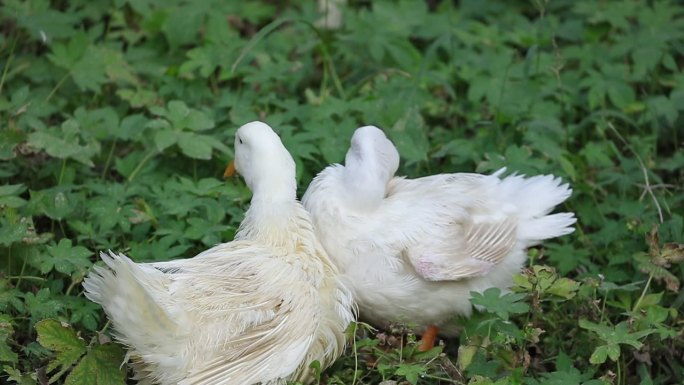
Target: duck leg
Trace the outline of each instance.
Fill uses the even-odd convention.
[[[438,327],[434,325],[429,325],[424,332],[421,337],[421,343],[417,350],[424,352],[431,350],[434,347],[436,338],[438,333]]]

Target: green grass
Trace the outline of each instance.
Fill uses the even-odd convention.
[[[237,126],[258,118],[274,126],[297,162],[300,194],[323,166],[342,160],[354,128],[372,123],[385,129],[403,156],[400,173],[413,177],[442,172],[473,171],[488,173],[502,167],[528,174],[553,173],[571,182],[575,193],[561,209],[578,213],[577,232],[530,251],[529,267],[518,277],[513,295],[490,291],[472,300],[485,310],[464,321],[461,337],[427,353],[417,354],[414,335],[403,337],[401,324],[393,331],[373,331],[360,326],[350,350],[320,377],[324,384],[376,384],[384,380],[416,384],[476,383],[481,384],[669,384],[684,383],[683,292],[684,192],[684,7],[676,2],[567,0],[501,1],[372,1],[348,1],[340,29],[323,29],[315,2],[160,1],[5,0],[0,7],[0,270],[0,380],[12,383],[124,384],[121,347],[110,342],[102,310],[82,296],[81,282],[101,249],[124,251],[140,262],[192,256],[218,242],[231,240],[250,198],[242,181],[220,179],[223,169],[232,156],[232,136]]]

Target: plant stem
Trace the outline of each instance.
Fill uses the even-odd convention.
[[[330,71],[330,76],[337,91],[342,99],[346,101],[346,94],[340,80],[338,76],[333,62],[324,44],[322,44],[322,52],[324,56],[324,59]]]
[[[58,222],[60,229],[62,232],[62,236],[66,237],[67,235],[66,231],[65,230],[64,226],[60,219],[59,221],[58,219]]]
[[[14,52],[16,45],[18,39],[16,37],[13,41],[12,46],[10,49],[9,56],[2,74],[2,76],[0,79],[0,94],[1,96],[2,92],[6,77],[12,62],[14,58]]]
[[[18,286],[22,279],[39,281],[44,282],[49,281],[45,278],[36,276],[27,276],[19,275],[17,276],[7,276],[4,278],[11,279],[17,279],[17,281],[16,285]]]
[[[129,176],[127,180],[130,182],[135,178],[142,168],[145,163],[157,152],[156,149],[151,151],[150,151],[140,162],[137,166]]]
[[[57,184],[60,185],[62,184],[62,182],[65,170],[66,160],[67,159],[63,159],[61,168]]]
[[[641,294],[641,295],[636,303],[633,308],[632,311],[633,312],[637,311],[641,302],[645,296],[653,277],[653,273],[651,273]]]
[[[111,146],[101,176],[101,180],[104,180],[105,178],[112,159],[114,150],[117,143],[117,138],[115,138]]]
[[[78,283],[76,280],[72,280],[71,283],[67,289],[65,293],[66,296],[69,296],[72,290],[80,281]]]
[[[50,100],[56,92],[66,80],[70,75],[70,72],[67,72],[60,80],[57,84],[51,91],[48,95],[45,100],[46,102]]]
[[[602,323],[604,318],[605,313],[605,309],[607,300],[608,293],[607,291],[603,298],[601,310],[601,316],[599,322],[600,323]]]
[[[98,333],[104,333],[108,328],[111,322],[110,318],[109,320],[108,318],[106,323],[103,327]]]
[[[621,370],[622,365],[621,364],[623,355],[621,355],[619,360],[616,362],[617,370],[617,384],[621,384],[623,382],[622,379],[622,368]]]
[[[26,266],[27,262],[27,258],[24,258],[23,261],[21,269],[17,282],[15,286],[18,288],[22,280]],[[11,259],[11,256],[10,257]]]

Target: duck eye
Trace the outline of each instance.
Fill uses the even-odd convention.
[[[238,136],[238,140],[241,145],[243,143],[242,139]]]

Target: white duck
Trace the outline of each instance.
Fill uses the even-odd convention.
[[[375,126],[365,126],[355,131],[343,165],[331,165],[316,176],[301,201],[311,214],[318,237],[352,289],[361,317],[378,326],[393,322],[417,326],[416,332],[424,330],[422,350],[431,348],[439,326],[445,335],[454,335],[457,329],[447,322],[456,315],[470,315],[473,310],[469,301],[471,291],[483,291],[491,287],[506,289],[526,259],[526,248],[543,240],[571,233],[576,220],[573,213],[548,214],[554,207],[567,199],[571,193],[570,187],[551,175],[527,178],[516,175],[500,178],[502,171],[492,175],[464,173],[442,174],[413,179],[394,176],[399,164],[399,155],[392,142]]]
[[[309,364],[316,359],[326,368],[342,353],[345,342],[345,330],[354,317],[350,292],[341,283],[336,269],[315,237],[309,215],[296,199],[295,162],[268,124],[253,122],[239,128],[235,137],[235,166],[253,192],[251,203],[234,241],[218,245],[192,258],[159,263],[138,264],[121,254],[100,254],[109,268],[96,267],[83,282],[87,297],[102,306],[112,322],[117,338],[129,348],[138,377],[163,384],[283,384],[288,380],[306,381],[310,379]]]

